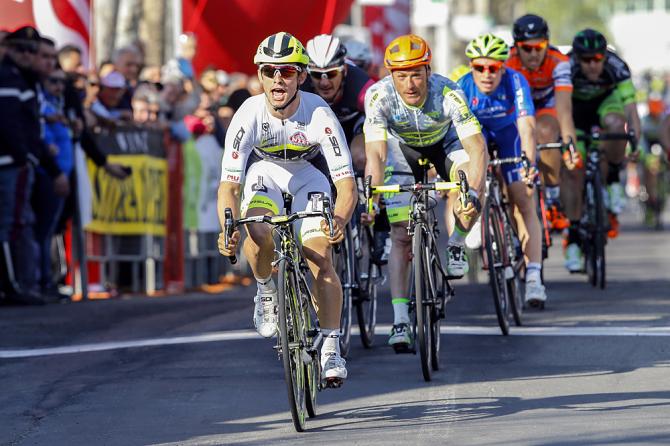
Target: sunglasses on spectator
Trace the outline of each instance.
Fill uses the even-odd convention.
[[[274,78],[279,71],[280,76],[285,79],[294,77],[303,70],[299,67],[294,65],[282,65],[278,66],[272,65],[263,65],[260,70],[262,75],[268,78]]]
[[[605,54],[599,53],[594,53],[596,54],[585,56],[580,56],[579,58],[581,62],[586,63],[596,62],[600,62],[605,58]]]
[[[54,77],[50,77],[46,79],[49,83],[56,84],[65,84],[65,80],[64,78]]]
[[[474,70],[480,73],[488,72],[492,74],[497,74],[502,68],[504,63],[500,62],[491,64],[479,64],[474,62],[470,64]]]
[[[343,66],[338,67],[326,70],[320,70],[308,69],[310,76],[316,80],[327,79],[331,80],[335,78],[338,74],[344,70]]]
[[[527,53],[531,53],[533,51],[541,52],[542,50],[546,49],[548,45],[548,41],[547,40],[543,40],[543,41],[536,43],[530,44],[532,43],[519,43],[518,45],[520,49]]]

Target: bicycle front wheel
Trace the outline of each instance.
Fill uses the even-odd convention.
[[[289,405],[295,429],[299,432],[304,431],[307,411],[306,405],[307,365],[303,359],[310,354],[306,351],[307,328],[305,323],[295,271],[286,259],[280,259],[278,266],[278,288],[279,344],[284,371],[284,376],[287,388]]]
[[[484,234],[485,252],[487,257],[487,261],[490,283],[492,289],[497,318],[500,327],[503,335],[508,335],[510,330],[509,315],[509,301],[507,283],[505,272],[506,263],[506,248],[503,233],[502,219],[500,214],[500,210],[490,199],[484,209],[483,223],[485,226]]]
[[[382,274],[381,267],[373,261],[374,242],[371,228],[359,228],[359,234],[361,245],[362,257],[357,258],[359,274],[357,278],[358,284],[358,296],[355,302],[358,323],[360,331],[361,342],[365,348],[371,348],[374,342],[376,323],[377,295],[377,287],[382,278]]]
[[[413,263],[415,286],[415,310],[417,325],[416,332],[420,355],[423,376],[425,381],[431,381],[432,377],[432,326],[431,321],[432,311],[430,303],[434,301],[431,292],[428,252],[425,243],[426,236],[421,226],[416,226],[413,238]]]
[[[607,235],[605,229],[605,218],[606,212],[604,207],[603,194],[600,177],[596,171],[593,176],[592,180],[586,182],[585,191],[585,205],[587,216],[587,235],[584,248],[585,263],[588,279],[592,286],[596,287],[605,288],[605,270],[606,266],[605,257],[605,245]]]

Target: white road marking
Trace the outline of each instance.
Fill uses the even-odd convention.
[[[22,358],[105,351],[134,348],[212,342],[247,340],[252,339],[263,339],[253,330],[234,330],[175,337],[146,339],[126,341],[94,343],[68,346],[9,350],[0,350],[0,359]],[[511,336],[584,336],[629,337],[633,336],[648,337],[654,337],[659,336],[670,337],[670,327],[600,327],[596,326],[584,327],[540,326],[536,327],[511,327]],[[492,336],[501,335],[500,329],[495,326],[443,326],[440,333],[455,335],[481,335]],[[377,325],[376,333],[380,336],[386,336],[390,331],[391,325]],[[352,328],[353,335],[358,335],[358,328]]]

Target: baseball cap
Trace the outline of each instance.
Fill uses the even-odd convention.
[[[120,72],[116,71],[112,71],[102,78],[101,83],[102,86],[110,88],[123,88],[127,85],[124,76]]]

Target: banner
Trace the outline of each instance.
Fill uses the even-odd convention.
[[[370,30],[371,34],[371,43],[373,55],[373,63],[379,66],[383,66],[383,58],[386,47],[393,39],[401,35],[409,34],[411,32],[410,15],[410,0],[395,0],[391,6],[364,6],[364,26]]]
[[[195,140],[189,140],[183,144],[184,168],[184,229],[195,230],[202,232],[220,232],[221,229],[217,212],[217,202],[218,188],[220,184],[222,149],[213,135],[202,135]]]
[[[91,207],[91,220],[84,229],[92,232],[116,235],[134,235],[151,234],[164,237],[166,233],[167,199],[167,164],[163,142],[163,135],[162,131],[133,128],[117,128],[113,132],[103,131],[94,135],[99,148],[108,154],[108,161],[130,167],[132,171],[130,176],[122,180],[110,176],[104,169],[97,166],[90,160],[87,164],[88,177],[90,181]]]
[[[36,27],[41,34],[54,39],[58,48],[68,44],[74,45],[82,50],[82,61],[84,66],[88,66],[91,17],[91,0],[0,0],[0,27],[12,31],[20,26],[29,25]]]

